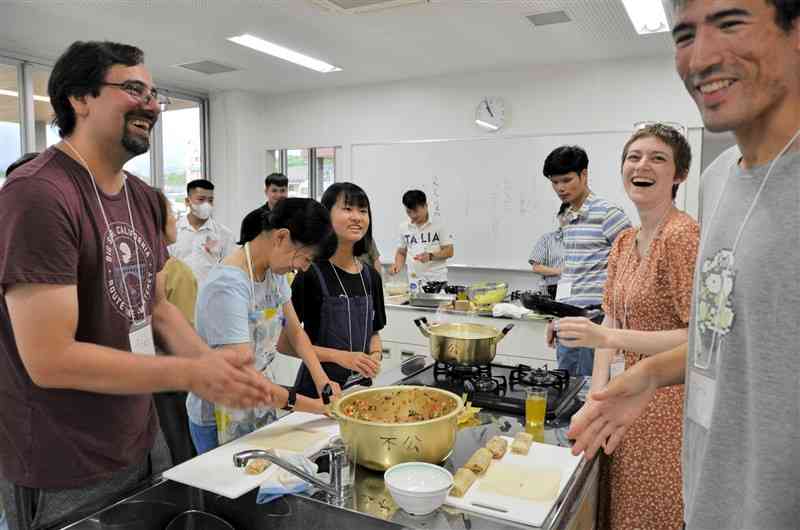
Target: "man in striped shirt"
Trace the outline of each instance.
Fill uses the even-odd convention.
[[[545,161],[543,171],[545,177],[549,179],[560,200],[570,205],[565,213],[566,223],[563,227],[564,262],[557,290],[557,300],[581,307],[599,307],[602,303],[608,258],[613,242],[621,231],[631,226],[629,219],[620,208],[593,194],[588,185],[588,157],[585,151],[577,146],[561,146],[550,153]],[[590,348],[572,348],[557,344],[556,350],[559,368],[568,370],[571,375],[592,375],[594,350]],[[552,327],[548,327],[547,340],[551,348],[556,341]]]

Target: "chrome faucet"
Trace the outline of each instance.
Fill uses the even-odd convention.
[[[261,450],[247,450],[233,454],[233,462],[235,467],[240,468],[245,467],[249,460],[257,458],[265,459],[310,483],[326,493],[329,502],[340,506],[345,504],[347,497],[346,493],[351,485],[344,483],[343,478],[349,474],[344,473],[346,467],[353,464],[347,463],[346,447],[342,438],[336,437],[331,441],[330,445],[312,456],[312,460],[327,455],[330,463],[329,467],[330,483],[326,483],[291,463],[279,457],[273,449]]]

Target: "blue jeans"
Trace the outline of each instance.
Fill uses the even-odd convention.
[[[202,425],[196,424],[189,420],[189,428],[192,441],[197,451],[198,455],[209,451],[218,447],[218,437],[216,424],[206,425]]]
[[[558,364],[558,368],[567,370],[571,376],[591,376],[593,371],[594,349],[585,347],[569,347],[558,344],[556,351]]]

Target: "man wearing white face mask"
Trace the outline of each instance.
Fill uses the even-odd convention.
[[[190,266],[199,284],[204,282],[211,268],[216,264],[220,262],[233,251],[235,242],[233,233],[226,227],[213,219],[214,185],[209,181],[201,179],[191,181],[187,185],[187,195],[185,202],[190,211],[177,222],[177,242],[169,248],[171,255],[183,261]]]

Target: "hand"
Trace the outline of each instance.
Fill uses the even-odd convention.
[[[341,356],[341,362],[336,363],[341,366],[357,372],[365,377],[372,378],[377,376],[380,366],[380,361],[367,354],[359,352],[351,352],[343,351]]]
[[[324,379],[320,384],[316,384],[317,394],[321,398],[325,386],[329,384],[333,392],[331,396],[331,400],[332,399],[342,394],[342,390],[339,384],[329,379]]]
[[[550,320],[547,325],[546,332],[546,345],[551,348],[556,348],[556,335],[555,320]]]
[[[431,261],[431,254],[428,252],[424,252],[415,256],[414,257],[414,261],[415,260],[422,263],[427,263]]]
[[[628,428],[644,411],[657,390],[656,381],[647,371],[645,363],[639,363],[629,370],[611,380],[605,389],[590,393],[584,406],[573,416],[567,436],[576,441],[571,451],[575,456],[583,452],[586,458],[593,458],[602,445],[606,454],[611,454],[619,444]]]
[[[274,406],[274,398],[270,382],[253,368],[253,356],[251,352],[240,352],[228,349],[221,348],[209,352],[194,360],[189,371],[189,390],[207,401],[235,408],[245,409],[260,406]]]
[[[611,329],[601,325],[596,324],[590,320],[584,317],[566,317],[558,320],[557,327],[559,341],[566,346],[575,347],[614,348],[610,342]]]
[[[400,270],[400,266],[399,268],[396,264],[392,264],[389,268],[388,270],[389,274],[394,275],[398,274]]]

